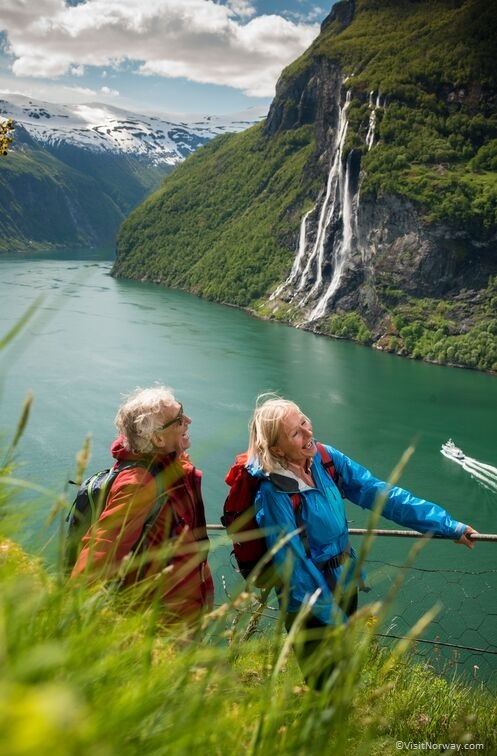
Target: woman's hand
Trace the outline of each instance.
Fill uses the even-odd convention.
[[[471,549],[474,548],[475,542],[471,538],[471,534],[479,532],[470,527],[471,526],[467,526],[463,534],[455,543],[457,544],[461,544]]]

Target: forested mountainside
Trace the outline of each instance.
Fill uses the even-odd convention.
[[[48,149],[31,138],[24,128],[18,125],[15,129],[14,146],[0,161],[0,252],[34,251],[65,247],[71,248],[114,245],[118,228],[128,213],[159,185],[171,167],[145,164],[139,159],[112,154],[96,154],[76,146],[60,145],[55,149]]]
[[[42,102],[18,95],[9,95],[9,99],[0,99],[0,118],[4,123],[10,118],[14,124],[13,141],[6,156],[0,159],[0,252],[105,245],[114,246],[118,228],[124,219],[146,196],[159,187],[163,179],[175,165],[218,134],[242,130],[261,118],[257,112],[227,116],[193,116],[189,122],[175,120],[171,117],[145,116],[98,103],[72,106]]]
[[[113,275],[147,280],[190,291],[204,297],[249,308],[257,313],[322,333],[354,340],[402,355],[485,370],[497,370],[497,65],[496,61],[497,5],[483,0],[350,0],[335,4],[311,47],[282,73],[267,120],[238,135],[217,138],[194,153],[122,224]]]

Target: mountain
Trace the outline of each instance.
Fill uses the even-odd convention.
[[[159,185],[172,168],[199,147],[220,134],[239,131],[259,120],[263,115],[255,110],[229,116],[193,116],[183,119],[166,116],[140,115],[102,104],[60,105],[37,101],[21,96],[9,95],[9,99],[0,99],[0,120],[12,119],[15,124],[14,141],[8,155],[0,160],[0,188],[4,201],[0,210],[0,251],[45,248],[55,246],[88,246],[113,244],[118,227],[128,213]]]
[[[215,139],[186,159],[122,225],[119,235],[113,275],[144,279],[187,290],[204,297],[249,308],[256,313],[331,336],[346,338],[406,356],[485,370],[497,370],[497,70],[494,47],[497,36],[497,5],[479,0],[348,0],[335,4],[311,47],[281,74],[267,119],[240,134]]]

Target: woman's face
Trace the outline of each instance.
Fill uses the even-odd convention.
[[[270,451],[278,457],[284,457],[286,461],[295,464],[304,466],[308,459],[312,459],[316,452],[316,447],[313,440],[312,426],[308,418],[297,408],[290,409],[281,422],[277,443]]]
[[[155,447],[166,453],[176,452],[178,454],[185,452],[190,446],[189,426],[191,422],[191,418],[184,413],[182,405],[177,402],[170,407],[165,408],[159,420],[158,428],[154,433],[152,439]]]

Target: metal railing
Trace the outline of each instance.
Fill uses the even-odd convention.
[[[349,535],[366,536],[366,535],[379,536],[400,537],[417,538],[426,538],[426,534],[421,533],[413,530],[397,529],[376,529],[354,528],[349,528]],[[497,534],[472,533],[470,539],[476,541],[497,541]],[[226,531],[225,525],[207,524],[207,529],[214,531]],[[449,540],[453,540],[452,537],[446,537],[434,535],[434,539]]]

